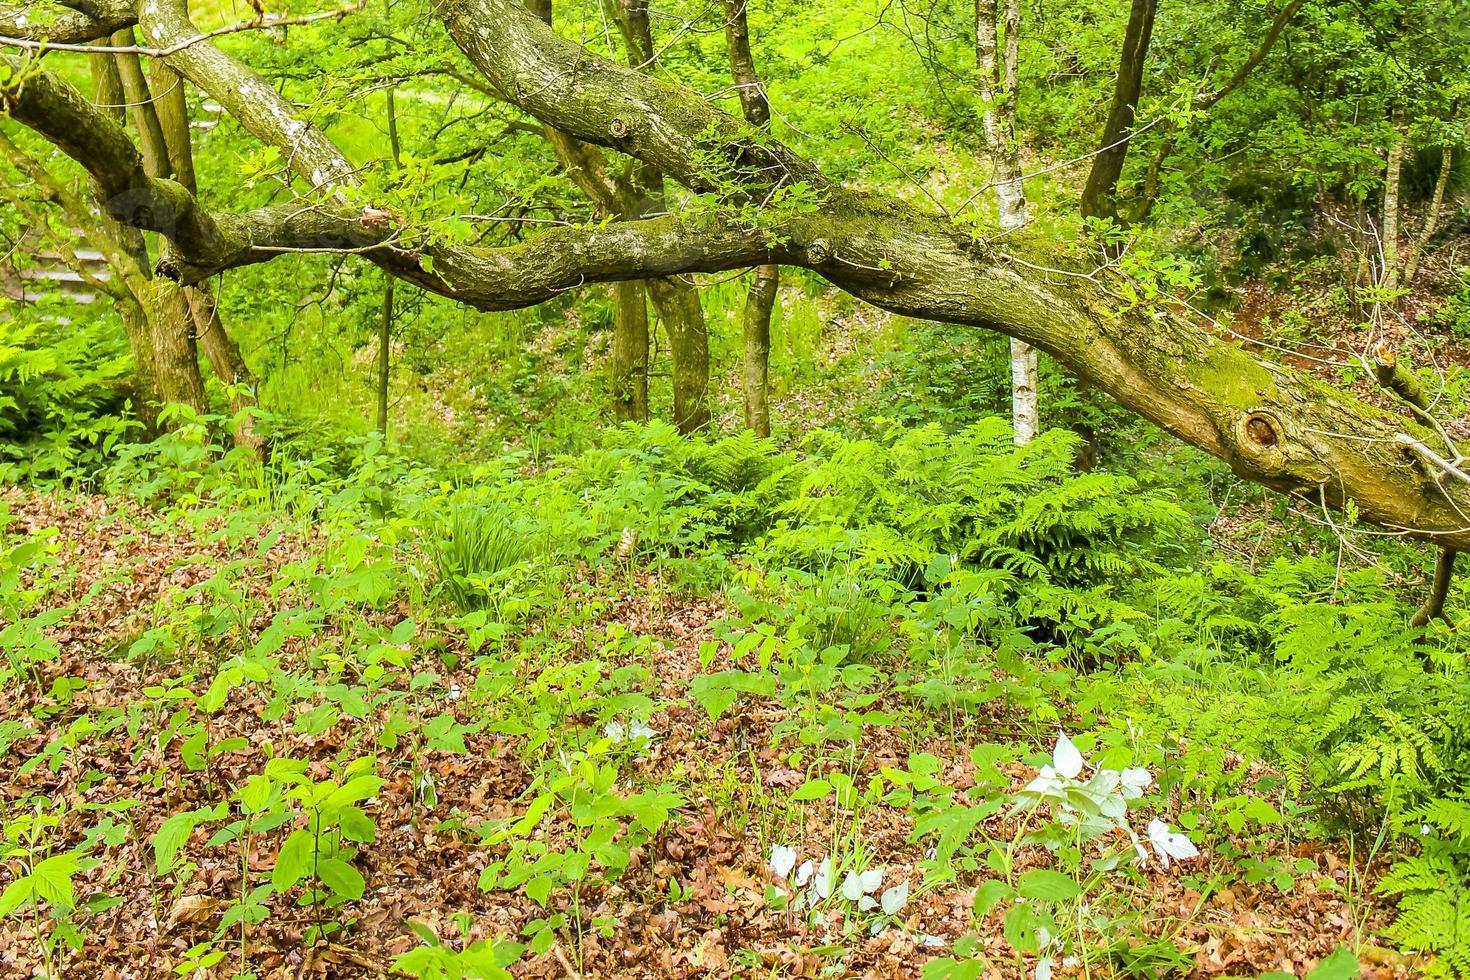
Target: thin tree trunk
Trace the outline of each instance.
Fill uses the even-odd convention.
[[[644,422],[649,418],[648,395],[648,354],[649,342],[646,291],[642,281],[627,281],[613,284],[615,329],[611,366],[614,412],[618,420]]]
[[[756,435],[764,438],[770,436],[769,378],[770,324],[773,310],[779,287],[779,266],[773,265],[756,266],[754,279],[747,296],[744,323],[744,343],[743,374],[746,424]]]
[[[661,207],[662,179],[656,169],[637,163],[629,177],[613,174],[599,150],[546,125],[544,132],[568,175],[605,215],[632,219]],[[649,414],[648,382],[649,332],[647,302],[652,293],[643,281],[614,284],[614,341],[609,366],[614,416],[621,420],[647,421]],[[651,33],[634,31],[617,0],[604,0],[604,10],[617,26],[627,47],[629,63],[636,67],[652,54]],[[546,24],[552,24],[552,0],[527,0],[528,9]],[[666,316],[660,305],[660,317]]]
[[[1398,287],[1400,274],[1399,251],[1399,236],[1402,165],[1406,141],[1402,133],[1401,121],[1402,113],[1396,106],[1393,112],[1392,141],[1388,149],[1382,207],[1380,241],[1382,272],[1380,279],[1383,289],[1390,292]]]
[[[744,320],[743,378],[746,425],[758,436],[767,437],[770,433],[769,390],[769,363],[771,318],[780,283],[779,266],[764,265],[757,268],[747,296]],[[747,12],[748,0],[725,0],[726,39],[731,71],[745,118],[752,125],[769,131],[771,122],[770,104],[756,70],[750,45]]]
[[[1000,227],[1007,232],[1023,227],[1029,216],[1024,194],[1015,121],[1018,91],[1018,69],[1020,0],[976,0],[976,53],[978,73],[978,92],[983,103],[982,123],[998,196]],[[1039,432],[1038,355],[1034,348],[1020,340],[1010,340],[1013,433],[1016,444],[1023,445],[1033,440]]]
[[[673,414],[676,427],[685,435],[708,428],[710,420],[708,402],[709,372],[708,333],[698,289],[684,278],[670,277],[646,282],[647,293],[669,338],[673,372]],[[653,42],[646,0],[604,0],[605,8],[614,19],[625,42],[630,66],[646,72],[655,67],[657,53]],[[635,181],[624,196],[632,201],[624,204],[624,216],[633,218],[664,209],[664,178],[656,168],[645,166],[636,168]],[[637,321],[623,328],[632,334],[624,342],[629,346],[636,343]],[[636,385],[637,378],[627,379]]]
[[[388,432],[391,367],[391,342],[395,319],[395,278],[385,271],[382,307],[378,340],[376,426],[378,432],[386,440]],[[386,118],[392,167],[397,170],[401,162],[401,149],[397,123],[394,90],[390,87],[385,90]],[[385,13],[391,13],[391,0],[385,0]]]
[[[189,133],[189,122],[187,100],[183,79],[161,59],[151,59],[149,70],[153,100],[153,108],[174,178],[192,193],[197,191]]]
[[[196,286],[182,288],[182,294],[190,332],[196,346],[201,343],[212,368],[227,392],[234,422],[232,437],[235,445],[259,456],[264,442],[254,429],[254,419],[248,411],[256,406],[254,379],[238,347],[225,329],[215,298],[206,282]],[[198,191],[193,161],[187,99],[183,78],[161,59],[152,59],[149,66],[150,86],[144,90],[149,96],[147,112],[138,124],[140,130],[156,128],[169,174],[193,194]],[[136,59],[135,55],[118,55],[119,63],[128,58]],[[151,163],[145,151],[145,166],[157,166],[157,162]],[[125,79],[130,75],[129,69],[119,69]],[[125,82],[125,90],[133,86]],[[197,354],[194,361],[197,372]]]
[[[673,422],[681,433],[690,434],[707,429],[710,422],[708,403],[709,367],[708,338],[698,291],[677,279],[663,278],[648,281],[649,296],[659,312],[670,342],[672,364]]]
[[[1110,111],[1102,135],[1099,152],[1095,155],[1082,196],[1081,211],[1083,217],[1117,218],[1116,189],[1123,170],[1141,91],[1143,72],[1157,8],[1157,0],[1132,0]]]
[[[238,346],[225,330],[214,296],[205,285],[183,289],[188,306],[196,340],[202,346],[214,372],[224,385],[229,396],[234,428],[232,435],[235,446],[250,451],[258,457],[264,446],[264,440],[256,431],[254,418],[250,410],[256,408],[255,380]]]
[[[112,55],[106,53],[89,55],[93,86],[93,102],[121,126],[126,118],[126,111],[122,104],[126,101],[116,63]],[[106,45],[111,43],[111,37],[95,43]]]
[[[172,173],[165,138],[138,55],[134,53],[113,54],[120,79],[128,113],[138,131],[145,172],[154,177],[169,177]],[[133,28],[126,28],[113,35],[111,43],[115,46],[123,47],[135,45]]]
[[[1441,160],[1435,186],[1420,234],[1416,237],[1404,259],[1402,281],[1405,286],[1412,285],[1429,244],[1438,228],[1449,179],[1453,164],[1453,149],[1449,144],[1441,148]]]

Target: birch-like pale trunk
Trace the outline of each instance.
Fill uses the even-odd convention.
[[[1388,149],[1381,219],[1381,250],[1382,272],[1380,280],[1385,290],[1394,290],[1398,287],[1400,272],[1399,249],[1399,233],[1402,166],[1406,141],[1400,124],[1401,112],[1395,108],[1392,141]]]
[[[1019,0],[976,0],[977,65],[979,94],[983,103],[982,123],[999,200],[999,225],[1005,234],[1025,225],[1028,214],[1021,173],[1015,123],[1016,117],[1020,11]],[[1010,339],[1010,357],[1013,429],[1016,445],[1026,445],[1039,434],[1038,356],[1035,349],[1020,339]],[[999,47],[1002,22],[1004,50],[998,57]]]

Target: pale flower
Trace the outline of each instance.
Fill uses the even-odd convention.
[[[1198,848],[1183,834],[1172,831],[1169,825],[1155,818],[1147,827],[1147,833],[1150,843],[1164,867],[1168,867],[1171,859],[1182,861],[1199,855]]]
[[[794,845],[774,845],[769,860],[769,867],[775,876],[785,880],[795,866],[797,853]]]
[[[1085,760],[1080,752],[1064,732],[1059,735],[1053,754],[1053,765],[1058,773],[1069,779],[1077,779],[1085,765]]]

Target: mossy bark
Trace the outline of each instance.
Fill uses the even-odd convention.
[[[645,286],[641,281],[613,283],[615,329],[610,371],[615,416],[622,421],[645,421],[649,418],[648,381],[649,334]]]

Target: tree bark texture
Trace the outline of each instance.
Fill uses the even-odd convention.
[[[1104,128],[1099,149],[1094,158],[1082,196],[1081,209],[1083,216],[1115,219],[1117,215],[1116,192],[1128,151],[1141,93],[1143,73],[1159,0],[1132,0],[1110,110]]]
[[[771,319],[780,285],[780,266],[764,265],[757,267],[747,295],[743,324],[743,375],[745,423],[757,436],[770,436],[769,363]],[[756,69],[750,43],[747,9],[750,0],[725,0],[725,28],[730,68],[745,119],[753,126],[769,132],[771,122],[771,107]]]

